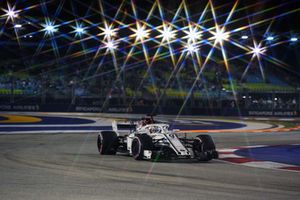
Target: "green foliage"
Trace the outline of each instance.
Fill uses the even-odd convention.
[[[125,91],[126,96],[128,97],[141,96],[142,94],[139,90],[136,95],[135,91],[130,88],[126,88]]]
[[[0,95],[11,95],[12,93],[10,89],[0,89]],[[24,91],[19,89],[15,89],[14,91],[13,89],[13,94],[16,95],[20,95],[24,94]]]
[[[230,84],[223,84],[223,87],[227,90],[232,90],[232,88],[233,86],[234,90],[238,91],[244,89],[246,89],[252,91],[252,90],[255,91],[293,91],[296,89],[290,86],[282,86],[265,83],[242,83],[244,84],[237,85],[237,83],[233,83],[233,85],[231,86]]]
[[[184,91],[176,89],[166,89],[166,91],[165,91],[167,96],[173,98],[186,98],[188,95],[188,91]],[[158,88],[151,87],[147,87],[148,92],[154,95],[157,91],[158,93]],[[194,97],[201,97],[201,93],[199,92],[194,92]],[[162,92],[165,90],[161,89],[160,92]]]

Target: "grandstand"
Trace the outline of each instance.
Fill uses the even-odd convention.
[[[173,80],[168,80],[171,70],[157,67],[154,68],[152,76],[145,77],[145,79],[134,77],[144,77],[146,70],[142,68],[135,68],[134,71],[128,70],[124,76],[123,80],[126,84],[115,83],[114,79],[109,76],[100,76],[88,81],[82,81],[76,71],[70,73],[65,76],[58,72],[45,75],[40,75],[25,73],[2,73],[0,77],[1,82],[0,87],[1,102],[7,104],[7,101],[13,104],[29,104],[33,102],[46,105],[82,105],[86,106],[90,105],[97,106],[105,111],[112,107],[143,107],[147,109],[157,107],[170,107],[176,110],[180,110],[184,104],[184,110],[193,110],[193,108],[214,110],[226,108],[227,112],[230,109],[236,109],[237,105],[240,109],[277,110],[296,110],[299,106],[299,93],[295,84],[291,85],[280,78],[279,74],[273,73],[269,73],[266,77],[267,81],[265,81],[257,74],[251,74],[242,82],[236,78],[229,82],[226,76],[216,74],[216,69],[211,69],[203,74],[192,91],[193,80],[189,76],[189,72],[185,70],[185,72],[176,76]]]

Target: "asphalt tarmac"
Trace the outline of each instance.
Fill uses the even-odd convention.
[[[174,200],[178,199],[193,200],[203,199],[214,200],[224,199],[228,200],[237,199],[285,199],[300,199],[300,173],[235,165],[218,160],[205,163],[192,162],[188,161],[155,163],[148,161],[136,161],[130,157],[121,155],[113,156],[100,156],[97,151],[96,143],[97,133],[82,133],[70,134],[62,133],[60,134],[34,134],[0,135],[0,199],[7,200],[59,200],[78,200],[121,200],[133,199],[137,200],[152,199]],[[211,133],[218,148],[223,148],[247,145],[271,144],[269,145],[300,143],[300,132],[276,133]]]

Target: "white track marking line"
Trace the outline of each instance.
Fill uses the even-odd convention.
[[[291,167],[295,165],[283,164],[285,163],[280,163],[269,161],[253,161],[249,162],[240,164],[242,165],[254,167],[264,168],[271,169],[275,169],[287,167]]]
[[[225,153],[229,152],[233,152],[237,150],[239,150],[239,148],[233,149],[235,148],[225,148],[223,149],[218,149],[216,150],[220,153],[225,152]]]
[[[230,158],[244,158],[244,157],[233,154],[219,154],[219,158],[221,159]]]

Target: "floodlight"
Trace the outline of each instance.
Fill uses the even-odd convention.
[[[55,27],[52,25],[46,25],[45,27],[45,31],[50,32],[48,33],[55,32]]]
[[[200,39],[201,35],[201,33],[194,29],[193,29],[191,30],[187,33],[187,35],[188,39],[192,41],[195,41],[196,39]]]
[[[17,15],[15,11],[13,10],[8,10],[6,13],[6,14],[9,18],[13,18],[17,17]]]
[[[75,34],[76,32],[75,36],[80,36],[85,33],[84,27],[83,29],[82,27],[78,25],[78,26],[73,28],[75,28]]]
[[[249,38],[247,35],[244,35],[240,38],[244,40],[245,40]]]
[[[14,28],[22,28],[22,25],[20,24],[16,24],[15,23]]]
[[[171,40],[175,38],[176,36],[176,30],[172,30],[172,27],[167,25],[164,23],[162,27],[162,29],[158,29],[158,30],[161,34],[155,37],[160,38],[162,38],[162,42],[167,41],[168,43],[172,41]]]
[[[42,26],[44,26],[44,29],[43,29],[47,35],[51,35],[58,30],[53,24],[54,23],[46,19],[46,23]]]
[[[252,53],[256,55],[256,56],[260,56],[259,55],[264,53],[264,49],[257,46],[252,49]]]
[[[84,29],[80,27],[78,27],[75,29],[76,33],[80,34],[84,33]]]
[[[292,42],[297,42],[298,40],[298,38],[294,37],[293,37],[289,40]]]
[[[170,28],[164,28],[164,31],[162,33],[163,40],[167,40],[167,41],[174,38],[176,35],[173,31],[170,30]]]
[[[269,36],[265,39],[268,41],[270,41],[274,40],[274,37],[273,36]]]
[[[258,54],[262,53],[262,49],[258,47],[257,47],[253,49],[253,53]]]
[[[117,48],[116,44],[112,41],[107,41],[109,42],[105,42],[105,47],[110,50],[113,50]]]
[[[136,29],[135,34],[137,40],[142,40],[147,37],[149,36],[148,30],[147,32],[144,27],[138,27],[138,29]]]
[[[105,37],[111,38],[109,37],[115,36],[116,33],[115,32],[112,28],[111,30],[111,27],[106,27],[103,32],[104,32]]]
[[[185,50],[192,54],[193,53],[197,51],[198,49],[198,47],[196,45],[192,44],[187,44],[185,48]]]
[[[18,14],[16,14],[20,11],[15,11],[14,8],[15,10],[15,6],[11,7],[8,3],[7,5],[8,7],[7,11],[6,9],[0,9],[3,10],[5,13],[4,17],[5,16],[7,16],[7,20],[11,20],[13,21],[15,20],[13,19],[18,17]]]
[[[225,32],[223,27],[222,29],[218,28],[217,28],[215,33],[212,34],[214,34],[214,38],[217,43],[222,43],[223,41],[228,39],[229,37],[229,32]]]

